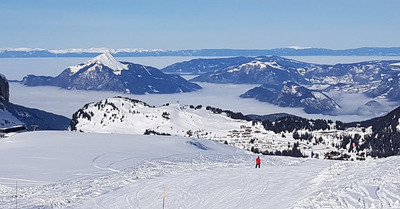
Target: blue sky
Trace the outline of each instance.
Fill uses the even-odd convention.
[[[135,0],[0,0],[0,48],[11,47],[22,47],[56,49],[101,47],[118,48],[171,49],[169,50],[188,49],[229,48],[238,49],[266,49],[296,46],[338,49],[356,48],[365,46],[380,47],[400,46],[400,1],[395,0],[239,0]]]

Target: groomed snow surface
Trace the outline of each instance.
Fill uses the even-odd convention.
[[[256,155],[239,150],[230,146],[210,141],[180,137],[109,134],[93,134],[61,131],[55,132],[46,131],[21,133],[8,138],[0,139],[0,208],[35,208],[162,208],[163,200],[163,189],[165,188],[165,208],[306,208],[400,208],[400,157],[396,157],[360,162],[350,162],[270,156],[260,156],[262,161],[260,170],[255,168]]]

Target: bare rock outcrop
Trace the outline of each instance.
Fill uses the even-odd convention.
[[[6,105],[9,103],[9,84],[7,80],[4,75],[0,74],[0,102]]]

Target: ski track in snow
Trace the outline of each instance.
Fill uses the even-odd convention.
[[[151,159],[135,162],[132,155],[121,153],[112,152],[99,155],[93,159],[92,165],[97,168],[110,171],[106,176],[102,171],[98,175],[78,176],[74,179],[53,183],[36,182],[39,186],[26,185],[18,190],[18,208],[162,208],[162,189],[166,187],[166,208],[296,208],[400,208],[400,168],[392,165],[399,165],[400,161],[399,157],[360,162],[351,162],[293,158],[262,156],[262,162],[261,169],[254,169],[254,155],[241,154],[231,155],[205,154],[201,152],[197,156],[181,154],[155,159]],[[0,189],[0,202],[1,208],[15,208],[15,188],[3,186]],[[119,171],[117,165],[122,162],[129,163],[133,166]],[[116,156],[120,156],[118,161],[106,161]]]
[[[269,172],[264,173],[269,166],[275,166],[283,169],[288,166],[297,165],[305,160],[277,158],[265,158],[265,169],[253,170],[253,164],[254,156],[241,154],[231,156],[214,154],[205,156],[200,152],[198,157],[179,155],[172,155],[166,158],[146,160],[138,163],[132,162],[133,167],[121,170],[111,169],[112,165],[119,162],[113,162],[104,167],[99,165],[100,159],[109,153],[100,155],[93,159],[93,167],[111,170],[108,175],[91,176],[87,177],[81,176],[66,181],[36,186],[29,186],[18,188],[18,208],[155,208],[160,206],[160,201],[153,201],[160,198],[160,190],[166,186],[171,208],[213,208],[218,205],[232,203],[246,209],[248,202],[242,198],[251,199],[257,194],[262,195],[270,185],[267,177],[262,183],[253,180]],[[15,188],[10,187],[0,188],[0,205],[10,208],[15,208]],[[237,201],[230,201],[231,197],[225,194],[232,194]],[[231,176],[235,172],[239,174]],[[237,182],[246,182],[244,183],[237,184]]]
[[[400,169],[398,166],[400,161],[398,157],[382,159],[364,162],[336,162],[330,167],[326,168],[314,179],[313,184],[307,191],[308,195],[298,202],[296,208],[400,208]]]
[[[119,162],[118,161],[111,163],[105,167],[99,166],[97,162],[100,158],[107,154],[102,154],[93,159],[93,166],[100,169],[106,169],[112,171],[107,175],[103,175],[95,177],[77,177],[77,179],[71,179],[67,181],[30,187],[18,188],[18,196],[19,208],[52,208],[65,207],[75,203],[80,203],[85,200],[102,195],[122,188],[127,185],[146,180],[169,173],[177,174],[189,171],[209,169],[216,167],[232,166],[239,165],[244,159],[238,159],[234,162],[228,162],[231,160],[222,158],[218,160],[216,155],[214,160],[209,160],[200,154],[197,160],[188,156],[189,162],[184,155],[170,156],[168,158],[147,160],[140,162],[134,167],[121,170],[117,170],[110,167],[114,164]],[[15,207],[15,188],[2,186],[0,189],[0,204],[9,208]],[[132,166],[136,163],[132,161]]]
[[[167,193],[166,201],[169,208],[219,208],[223,207],[230,208],[263,208],[268,207],[275,208],[280,206],[275,204],[265,205],[268,200],[273,200],[277,196],[270,195],[276,190],[280,188],[295,191],[291,185],[297,185],[294,187],[301,187],[303,182],[297,183],[299,176],[304,177],[305,173],[301,173],[290,179],[283,179],[277,183],[270,184],[271,178],[263,178],[263,176],[275,176],[274,171],[296,170],[297,166],[306,161],[303,160],[293,159],[266,158],[262,169],[253,169],[253,163],[254,157],[250,156],[230,157],[212,156],[205,158],[201,155],[199,159],[195,159],[190,163],[180,163],[179,170],[187,168],[185,171],[177,175],[175,167],[172,172],[168,172],[161,176],[156,174],[122,188],[122,192],[111,193],[104,197],[96,198],[76,208],[157,208],[162,206],[161,195],[162,188],[166,187]],[[163,168],[168,167],[168,163],[164,163]],[[254,202],[253,206],[249,206],[249,202]],[[312,175],[307,174],[310,178],[304,181],[310,180]]]

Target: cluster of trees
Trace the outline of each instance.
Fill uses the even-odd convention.
[[[281,118],[273,122],[267,120],[261,121],[266,130],[270,130],[276,133],[293,132],[293,139],[312,141],[313,137],[312,133],[306,132],[302,134],[298,134],[297,130],[306,130],[311,132],[317,130],[330,130],[331,127],[337,130],[344,130],[351,127],[356,127],[360,128],[365,132],[366,128],[372,127],[372,134],[364,136],[363,140],[361,134],[347,135],[340,136],[341,142],[337,147],[338,148],[346,149],[349,152],[356,152],[359,159],[365,159],[366,156],[377,157],[386,157],[396,155],[400,155],[400,130],[399,126],[400,112],[400,107],[385,116],[361,122],[345,123],[338,121],[334,122],[330,120],[324,120],[320,119],[314,120],[307,119],[295,116],[289,116]],[[267,152],[264,154],[281,154],[278,152]],[[346,159],[350,156],[340,156],[341,159]],[[323,139],[317,139],[316,142],[322,142]],[[288,154],[282,152],[282,155]]]
[[[153,107],[153,108],[156,106],[151,106],[144,102],[139,100],[126,97],[118,96],[114,97],[115,98],[121,98],[125,100],[127,100],[132,103],[137,104],[135,103],[139,103],[147,107]]]
[[[249,121],[251,121],[253,120],[249,117],[244,115],[240,112],[233,112],[229,110],[222,110],[222,109],[209,106],[207,106],[206,109],[214,113],[215,114],[220,114],[224,113],[229,117],[233,119],[237,119]]]
[[[372,134],[364,136],[363,142],[361,142],[361,136],[357,134],[353,136],[343,136],[341,147],[345,149],[349,145],[349,151],[356,151],[358,156],[361,157],[369,156],[374,157],[387,157],[395,155],[400,155],[400,129],[399,131],[400,108],[397,108],[384,116],[360,122],[348,123],[342,125],[347,128],[350,127],[358,127],[364,130],[369,127],[372,127]]]
[[[296,131],[294,132],[293,133],[293,138],[297,140],[303,140],[311,142],[313,138],[313,135],[311,133],[307,132],[303,133],[305,134],[300,134]]]
[[[321,130],[330,130],[333,124],[336,129],[340,130],[344,130],[348,126],[344,123],[340,121],[336,121],[335,124],[332,120],[316,119],[308,119],[296,116],[289,115],[282,117],[274,121],[258,119],[264,117],[263,116],[249,115],[250,116],[244,115],[240,112],[233,112],[229,110],[222,110],[222,109],[209,106],[205,109],[211,111],[216,114],[220,114],[225,113],[229,117],[233,119],[237,119],[256,122],[262,122],[262,124],[266,130],[270,130],[276,133],[289,132],[293,132],[297,130],[306,130],[310,131]],[[254,118],[259,118],[255,120]]]
[[[203,108],[202,107],[202,105],[197,105],[196,107],[193,105],[188,106],[192,109],[196,109],[195,110]]]
[[[368,149],[371,151],[366,154],[375,157],[386,157],[396,155],[400,155],[400,129],[399,131],[400,108],[397,108],[385,116],[369,120],[361,123],[360,125],[364,127],[372,126],[372,134],[364,138],[364,143],[360,147],[361,150]]]
[[[144,133],[144,135],[156,135],[167,136],[171,136],[171,134],[167,133],[163,133],[157,132],[153,130],[149,129],[146,129]]]
[[[275,133],[288,132],[293,132],[297,130],[306,130],[310,131],[321,130],[330,130],[331,125],[334,122],[330,120],[316,119],[317,120],[307,119],[295,116],[287,116],[282,118],[281,118],[273,122],[266,120],[262,121],[262,123],[265,129],[268,130],[274,131]]]
[[[285,150],[281,151],[277,150],[276,151],[272,151],[264,150],[266,151],[261,151],[257,148],[251,147],[251,149],[250,151],[254,152],[252,153],[267,155],[275,155],[284,156],[301,157],[306,157],[300,150],[298,147],[299,147],[299,143],[298,142],[293,144],[295,145],[290,149]]]

